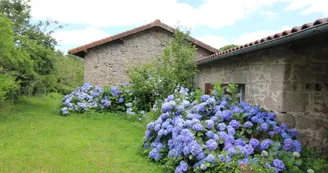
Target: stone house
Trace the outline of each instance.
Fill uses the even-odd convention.
[[[303,144],[319,149],[328,154],[328,135],[325,130],[325,126],[328,122],[328,17],[293,28],[229,50],[221,52],[214,48],[193,38],[189,39],[197,48],[197,61],[199,71],[195,82],[203,91],[208,92],[212,89],[212,82],[235,83],[239,84],[242,95],[241,99],[250,103],[260,105],[264,108],[276,112],[278,120],[287,124],[291,127],[296,127],[300,132],[299,138]],[[109,84],[111,85],[129,81],[125,69],[131,65],[141,64],[153,59],[162,52],[164,45],[171,40],[174,29],[158,21],[100,40],[71,50],[69,53],[85,58],[85,82],[103,85]]]
[[[287,30],[223,52],[216,53],[198,61],[199,72],[196,81],[197,85],[206,92],[210,91],[212,82],[235,83],[240,84],[240,90],[244,100],[251,103],[276,112],[278,120],[284,122],[290,127],[295,127],[301,132],[299,138],[303,144],[321,149],[328,154],[328,134],[325,130],[325,126],[328,122],[328,18],[325,18]]]
[[[153,22],[131,30],[84,45],[69,51],[70,54],[73,54],[84,58],[84,81],[99,85],[116,85],[128,81],[128,76],[126,71],[129,67],[142,64],[153,60],[162,53],[164,47],[169,41],[173,39],[174,28],[160,22],[160,19]],[[219,52],[218,50],[202,42],[191,37],[189,41],[197,47],[197,60],[213,54]]]

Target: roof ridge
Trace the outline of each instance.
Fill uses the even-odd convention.
[[[70,54],[77,54],[81,52],[83,52],[91,48],[110,42],[127,36],[132,35],[145,30],[155,27],[160,27],[172,33],[176,30],[175,29],[168,25],[163,23],[158,19],[156,19],[156,20],[152,22],[135,28],[116,34],[112,36],[107,37],[96,41],[90,42],[92,43],[85,44],[76,48],[74,48],[70,50],[69,51]],[[194,38],[190,36],[188,40],[197,45],[214,53],[219,52],[219,50]]]
[[[247,43],[243,45],[238,46],[234,48],[229,49],[222,52],[220,52],[210,55],[199,60],[197,61],[200,62],[214,58],[220,56],[225,55],[238,50],[244,49],[248,47],[262,44],[272,40],[274,40],[287,36],[289,36],[296,33],[315,26],[328,23],[328,18],[320,18],[322,19],[318,19],[313,22],[309,23],[306,23],[301,26],[296,26],[291,29],[268,36],[261,39],[256,40],[252,42]]]

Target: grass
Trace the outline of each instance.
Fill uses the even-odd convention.
[[[158,172],[162,171],[160,167],[145,158],[139,154],[145,127],[143,123],[132,122],[126,121],[112,114],[89,113],[82,115],[76,115],[65,117],[58,115],[60,101],[60,97],[36,97],[29,99],[24,99],[11,108],[7,106],[0,108],[0,172],[87,172],[107,172],[114,173],[133,172],[137,173]]]

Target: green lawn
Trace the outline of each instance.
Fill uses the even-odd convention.
[[[157,172],[161,172],[160,168],[139,153],[145,128],[144,124],[140,123],[126,121],[114,115],[93,113],[63,117],[58,114],[60,98],[38,97],[29,100],[25,99],[16,104],[13,109],[6,107],[1,107],[0,114],[0,172],[87,172],[107,172],[114,173],[133,172],[138,173]]]

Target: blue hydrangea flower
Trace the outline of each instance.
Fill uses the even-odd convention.
[[[204,160],[210,163],[214,164],[215,162],[215,156],[213,154],[209,154]]]
[[[61,109],[61,111],[63,115],[67,115],[68,113],[68,109],[69,108],[65,107]]]
[[[120,103],[124,102],[124,98],[120,97],[122,98],[119,98],[118,102]]]
[[[175,173],[182,173],[187,171],[188,169],[188,164],[186,162],[182,161],[180,161],[180,163],[177,168],[176,167]]]
[[[288,128],[286,124],[282,123],[280,127],[283,131],[286,131]]]
[[[221,131],[225,130],[226,128],[226,124],[224,123],[219,123],[217,126],[217,128]]]
[[[158,148],[155,148],[151,150],[149,154],[149,156],[150,158],[155,160],[158,161],[161,157],[160,152]]]
[[[206,141],[206,147],[211,151],[217,150],[215,149],[218,147],[218,143],[213,139],[208,139],[210,140]]]
[[[240,125],[240,123],[239,122],[235,120],[231,120],[229,124],[231,126],[235,129],[238,129]]]
[[[297,135],[297,131],[294,127],[294,129],[289,129],[288,132],[291,138],[292,136],[292,138],[295,137]]]
[[[237,154],[237,153],[234,147],[230,147],[228,150],[228,154],[230,155],[234,155]]]
[[[239,160],[238,163],[238,165],[248,165],[249,163],[249,162],[248,158],[244,158],[243,160]]]
[[[224,112],[223,110],[221,114],[223,119],[223,120],[227,120],[228,121],[232,119],[232,112],[229,110],[224,110]]]
[[[249,128],[253,127],[253,123],[249,121],[245,122],[244,126],[245,128]]]
[[[219,153],[218,158],[220,162],[224,162],[225,161],[225,157],[221,154],[220,155]]]
[[[232,126],[228,125],[227,128],[229,136],[230,135],[235,135],[235,133],[236,133],[234,128]]]
[[[207,130],[206,135],[208,138],[213,138],[214,137],[214,133],[212,131],[208,131]]]
[[[203,130],[203,126],[199,123],[197,123],[193,125],[192,128],[194,131],[202,131]]]
[[[205,122],[207,129],[212,129],[214,126],[214,121],[212,120],[206,120]]]
[[[210,96],[208,95],[204,95],[202,96],[201,97],[201,101],[203,102],[207,101],[208,98],[209,100]]]
[[[260,149],[263,150],[265,150],[270,147],[271,144],[272,146],[273,142],[273,141],[269,139],[266,139],[262,141],[260,145]]]
[[[236,139],[234,143],[235,143],[236,147],[237,145],[241,146],[245,146],[246,144],[246,142],[242,139]]]
[[[266,132],[269,130],[269,125],[266,123],[262,123],[260,126],[263,131]]]
[[[272,163],[272,166],[276,168],[278,172],[279,171],[281,172],[285,170],[285,164],[283,163],[284,162],[278,159],[274,159]]]
[[[257,148],[259,145],[259,141],[257,139],[253,138],[251,138],[249,142],[249,143],[253,148]]]

